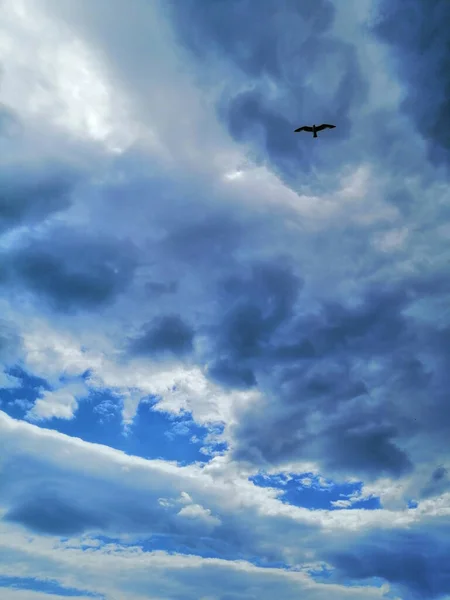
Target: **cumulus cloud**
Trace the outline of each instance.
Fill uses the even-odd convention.
[[[72,419],[78,406],[78,399],[88,394],[86,386],[80,383],[75,383],[56,390],[44,390],[34,404],[27,414],[27,418],[32,421],[46,420],[54,418],[65,419]]]

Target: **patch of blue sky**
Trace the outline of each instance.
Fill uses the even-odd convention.
[[[102,444],[125,451],[124,444],[123,427],[121,411],[122,407],[122,400],[108,390],[98,392],[91,392],[87,398],[79,400],[73,419],[65,419],[53,418],[37,423],[46,428],[55,430],[67,435],[79,438],[87,442]]]
[[[301,474],[278,474],[274,475],[260,474],[249,478],[256,485],[263,487],[279,488],[283,492],[278,498],[284,503],[315,510],[362,509],[374,510],[381,508],[380,498],[376,497],[361,497],[363,482],[353,482],[337,483],[318,477],[311,473],[303,473]]]
[[[89,442],[101,444],[138,456],[150,459],[159,458],[177,462],[184,465],[196,462],[208,462],[213,456],[226,450],[226,444],[215,441],[215,437],[221,433],[221,428],[216,426],[212,430],[196,424],[188,412],[177,416],[154,410],[151,402],[141,402],[132,424],[125,433],[122,418],[122,400],[112,390],[106,390],[91,392],[88,397],[79,400],[73,419],[50,418],[37,422],[37,425]],[[18,379],[21,385],[17,388],[0,390],[0,409],[15,419],[23,419],[43,390],[51,389],[46,381],[29,375],[18,367],[8,373]]]
[[[40,592],[48,594],[50,600],[52,595],[71,597],[78,597],[82,596],[91,598],[100,599],[105,597],[102,595],[93,593],[85,590],[63,587],[56,582],[51,580],[43,580],[35,578],[22,577],[0,576],[0,597],[2,596],[1,592],[1,588],[10,589],[27,590],[35,592]]]
[[[317,582],[326,582],[332,577],[333,571],[328,565],[324,564],[320,564],[320,565],[307,569],[308,574]]]
[[[215,446],[214,441],[209,439],[211,431],[207,428],[196,424],[189,413],[183,413],[176,416],[154,410],[150,403],[140,402],[136,415],[124,441],[127,452],[148,458],[159,458],[176,461],[181,464],[189,464],[195,462],[205,462],[209,460],[208,452],[214,452]],[[206,451],[201,451],[206,445]]]
[[[29,374],[19,367],[15,367],[7,370],[6,374],[17,380],[17,385],[11,388],[7,387],[0,389],[0,409],[12,417],[18,419],[23,419],[28,411],[33,405],[35,401],[39,396],[42,390],[46,390],[50,389],[48,383],[43,379]]]

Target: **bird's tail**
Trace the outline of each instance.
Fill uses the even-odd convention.
[[[315,138],[317,138],[318,137],[317,132],[314,131],[313,136]]]

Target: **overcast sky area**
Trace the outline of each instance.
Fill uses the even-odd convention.
[[[450,103],[450,1],[444,0],[0,0],[0,598],[4,600],[450,600]],[[314,123],[336,124],[318,135],[293,130]]]

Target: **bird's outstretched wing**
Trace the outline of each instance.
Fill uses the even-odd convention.
[[[293,131],[295,132],[305,131],[312,132],[313,130],[313,128],[308,126],[304,126],[299,128],[295,130]]]
[[[327,128],[334,128],[337,126],[330,124],[321,124],[321,125],[316,127],[316,130],[319,131],[323,130]]]

